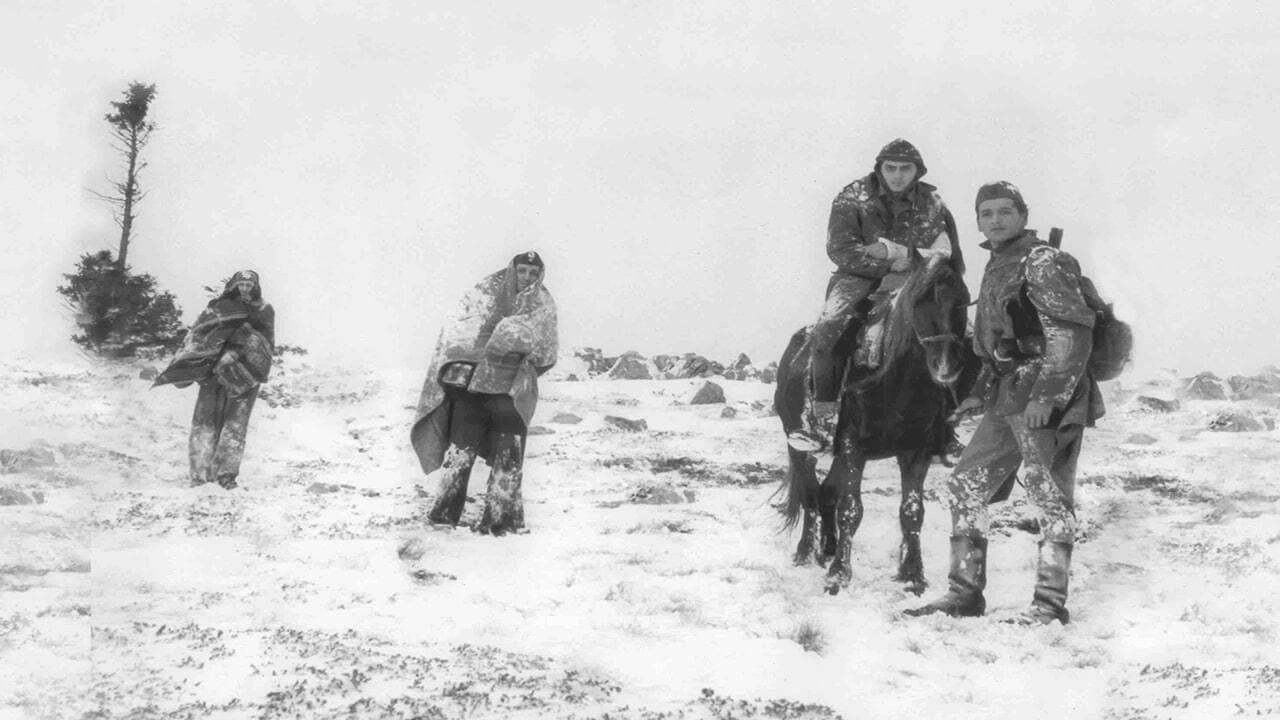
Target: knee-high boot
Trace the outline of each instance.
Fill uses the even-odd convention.
[[[948,592],[939,599],[920,607],[904,611],[908,616],[922,616],[940,612],[955,617],[981,617],[985,611],[985,600],[983,593],[986,583],[987,548],[989,544],[984,536],[959,535],[951,537],[951,568],[948,576],[949,584]]]
[[[1016,621],[1030,624],[1034,623],[1048,624],[1056,620],[1066,625],[1069,621],[1069,613],[1065,606],[1067,599],[1070,567],[1073,548],[1071,543],[1044,540],[1039,546],[1036,582],[1031,605]]]

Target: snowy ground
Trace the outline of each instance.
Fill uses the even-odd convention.
[[[869,465],[866,520],[855,542],[854,584],[837,598],[821,593],[822,570],[790,565],[795,536],[780,535],[771,499],[786,463],[780,427],[767,410],[773,386],[755,382],[722,382],[737,417],[722,418],[723,405],[685,405],[699,381],[547,382],[536,422],[554,432],[530,437],[525,487],[530,534],[502,538],[422,530],[428,493],[406,439],[420,377],[312,370],[295,361],[274,379],[273,402],[256,408],[239,490],[186,487],[185,442],[194,391],[149,388],[134,368],[0,366],[0,391],[5,399],[4,474],[0,476],[0,718],[1029,718],[1212,718],[1280,716],[1280,522],[1280,432],[1208,432],[1218,410],[1246,408],[1265,418],[1277,413],[1263,404],[1191,401],[1167,415],[1142,409],[1134,393],[1173,398],[1172,384],[1109,389],[1110,414],[1087,436],[1077,495],[1084,536],[1076,548],[1070,626],[1029,629],[999,623],[1030,599],[1034,541],[1020,526],[1022,493],[1000,509],[991,551],[988,618],[908,620],[899,611],[920,601],[890,581],[898,537],[896,464]],[[930,476],[924,546],[931,595],[945,587],[947,516],[938,498],[946,472],[936,465]],[[605,414],[647,421],[648,430],[628,433],[604,424]],[[486,471],[476,468],[471,496],[481,498]],[[575,413],[581,423],[552,422],[557,413]],[[1136,432],[1155,439],[1148,445],[1126,442]]]

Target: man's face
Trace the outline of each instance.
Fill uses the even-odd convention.
[[[252,291],[254,286],[253,282],[246,280],[240,280],[235,283],[234,287],[240,296],[246,298],[250,297]]]
[[[540,267],[526,264],[516,264],[516,275],[518,290],[523,291],[535,282],[540,273]]]
[[[979,229],[992,244],[998,246],[1017,236],[1026,228],[1027,216],[1018,210],[1013,200],[1006,198],[996,198],[984,201],[978,206],[977,215]]]
[[[898,193],[905,191],[916,177],[916,165],[910,162],[886,160],[881,163],[881,175],[886,185],[891,192]]]

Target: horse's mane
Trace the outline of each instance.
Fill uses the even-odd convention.
[[[872,385],[883,379],[893,368],[898,360],[916,344],[916,335],[914,329],[914,308],[919,301],[935,284],[955,275],[948,261],[940,257],[935,257],[919,263],[902,287],[886,320],[882,344],[881,361],[877,370],[858,380],[857,384],[864,387]]]

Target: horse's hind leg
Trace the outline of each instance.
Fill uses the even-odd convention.
[[[834,559],[829,568],[825,584],[826,592],[833,595],[849,585],[852,577],[851,566],[852,541],[863,517],[863,505],[861,497],[861,481],[866,458],[855,450],[842,448],[837,454],[825,483],[833,483],[836,490],[835,512],[836,542]]]
[[[900,454],[897,458],[901,473],[901,498],[899,516],[902,535],[896,580],[903,583],[906,590],[918,595],[928,586],[924,576],[920,537],[924,516],[923,493],[924,480],[930,467],[931,457],[927,451],[919,450]]]
[[[789,448],[791,472],[797,474],[792,481],[802,483],[803,487],[802,511],[803,515],[801,536],[793,558],[794,565],[806,565],[814,554],[818,531],[818,499],[819,487],[815,472],[816,460],[812,455]]]

